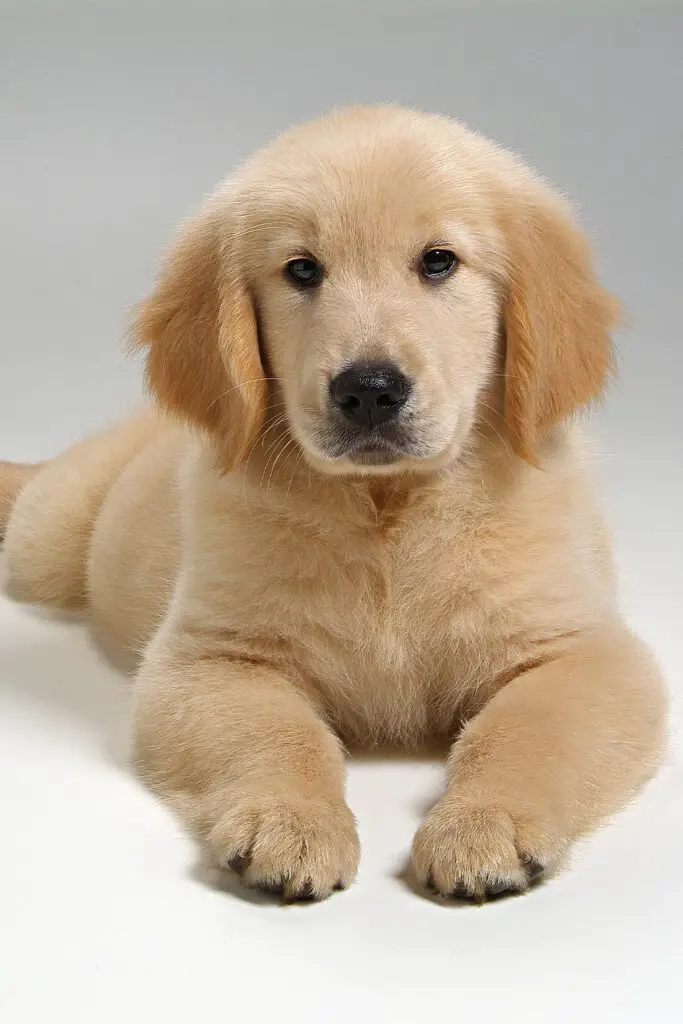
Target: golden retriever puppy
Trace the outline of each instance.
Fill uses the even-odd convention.
[[[631,797],[659,764],[665,736],[665,697],[655,659],[618,615],[607,537],[580,437],[568,421],[602,394],[610,375],[616,303],[597,283],[588,249],[564,202],[516,158],[446,118],[385,107],[347,109],[289,132],[246,162],[180,230],[151,297],[139,308],[133,332],[158,409],[94,437],[39,469],[0,465],[0,496],[10,590],[19,600],[87,610],[100,637],[141,658],[135,679],[134,752],[139,772],[203,842],[217,863],[242,874],[246,883],[290,899],[321,898],[353,881],[360,855],[356,829],[344,795],[344,746],[451,742],[445,792],[414,836],[413,863],[418,880],[441,895],[479,900],[524,889],[560,864],[573,843]]]

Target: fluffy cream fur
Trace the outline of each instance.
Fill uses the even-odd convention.
[[[360,854],[354,821],[344,799],[344,745],[451,743],[447,788],[414,837],[413,861],[419,879],[441,894],[479,898],[522,889],[561,862],[572,843],[630,798],[658,765],[664,738],[665,700],[654,658],[618,616],[608,540],[580,436],[567,420],[603,393],[611,368],[615,303],[596,281],[585,241],[559,198],[515,158],[449,120],[394,108],[348,109],[290,132],[247,162],[178,233],[153,294],[138,311],[132,340],[146,352],[147,377],[159,409],[92,438],[43,467],[0,466],[0,511],[12,592],[21,600],[87,611],[102,638],[137,658],[134,751],[141,774],[202,838],[218,864],[240,871],[247,882],[292,897],[322,897],[353,880]],[[418,450],[382,467],[359,465],[350,454],[330,454],[329,379],[347,363],[364,358],[392,359],[416,382],[410,409]],[[327,277],[315,294],[296,291],[282,273],[286,260],[310,252],[322,261]],[[461,258],[457,272],[435,286],[414,271],[420,251],[439,242]]]

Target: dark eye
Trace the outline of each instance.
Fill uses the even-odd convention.
[[[322,267],[315,259],[306,257],[301,257],[290,260],[286,265],[286,273],[292,282],[301,287],[309,287],[317,285],[320,281],[322,277]]]
[[[457,257],[451,250],[436,248],[425,251],[421,258],[421,272],[424,277],[430,279],[437,279],[446,277],[455,269],[459,262]]]

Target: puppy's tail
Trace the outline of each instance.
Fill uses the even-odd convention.
[[[25,464],[0,461],[0,544],[4,537],[12,509],[18,496],[25,486],[42,467],[42,464]]]

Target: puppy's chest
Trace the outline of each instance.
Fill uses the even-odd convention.
[[[333,689],[336,701],[345,691],[355,700],[362,691],[371,704],[387,700],[393,705],[417,691],[424,692],[453,674],[455,664],[465,673],[473,631],[472,616],[477,612],[480,569],[474,563],[466,530],[455,542],[445,523],[432,520],[427,527],[418,516],[406,516],[395,521],[382,521],[344,530],[314,530],[296,537],[275,531],[258,552],[260,572],[238,566],[239,606],[232,609],[236,628],[272,638],[310,682],[324,690]]]

